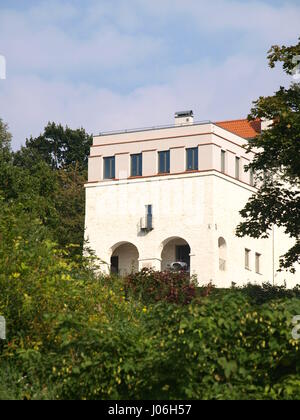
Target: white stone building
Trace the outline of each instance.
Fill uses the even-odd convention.
[[[230,287],[233,281],[237,284],[269,282],[277,284],[287,281],[288,288],[300,283],[299,274],[277,273],[279,257],[285,253],[293,242],[275,227],[269,239],[236,238],[235,231],[240,219],[239,212],[252,194],[256,192],[251,174],[243,169],[251,157],[243,147],[249,138],[258,134],[263,127],[261,120],[250,123],[246,120],[228,121],[217,123],[208,122],[194,123],[192,111],[176,114],[174,126],[101,134],[95,137],[90,151],[88,182],[86,186],[86,235],[89,245],[103,262],[103,271],[118,271],[121,275],[147,267],[162,270],[168,269],[173,262],[180,261],[187,263],[191,274],[197,275],[198,284],[206,284],[211,281],[218,287]]]

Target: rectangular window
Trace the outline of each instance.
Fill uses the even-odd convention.
[[[148,215],[152,215],[152,205],[146,205],[146,214]]]
[[[198,147],[196,148],[191,148],[186,150],[186,169],[187,171],[192,170],[198,170]]]
[[[114,179],[115,177],[115,157],[106,157],[108,158],[104,158],[104,179]]]
[[[226,170],[226,152],[223,150],[221,150],[221,172],[225,174]]]
[[[239,180],[240,178],[240,158],[238,157],[236,157],[235,162],[235,178]]]
[[[161,151],[163,152],[159,152],[159,173],[169,173],[170,171],[170,151]]]
[[[260,274],[261,272],[261,266],[260,268],[261,262],[261,254],[257,253],[255,255],[255,270],[257,274]]]
[[[133,154],[135,155],[131,155],[131,176],[134,177],[138,176],[142,176],[142,154]]]
[[[245,249],[245,267],[246,269],[250,269],[250,255],[251,251],[249,249]]]
[[[146,214],[147,226],[148,230],[152,230],[153,222],[152,224],[153,219],[152,212],[152,205],[146,205]]]

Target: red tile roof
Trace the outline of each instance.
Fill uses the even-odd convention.
[[[215,124],[241,137],[248,139],[253,138],[260,134],[261,132],[261,120],[259,119],[254,120],[249,122],[247,119],[243,119],[239,120],[236,120],[216,122]]]

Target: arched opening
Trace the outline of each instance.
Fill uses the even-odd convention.
[[[190,271],[190,259],[191,249],[187,241],[182,238],[178,237],[172,237],[165,240],[162,244],[161,261],[162,259],[161,267],[162,271],[170,269],[172,263],[179,262],[186,263],[187,267],[187,271]]]
[[[226,271],[227,259],[227,245],[225,239],[222,237],[221,236],[218,240],[219,258],[219,270],[222,271]]]
[[[133,244],[129,242],[121,242],[111,247],[111,273],[120,275],[121,276],[126,276],[127,274],[134,273],[138,271],[138,267],[139,253],[137,247]]]

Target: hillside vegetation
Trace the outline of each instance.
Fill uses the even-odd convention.
[[[47,238],[47,232],[38,219],[32,220],[21,207],[12,208],[1,199],[0,206],[0,313],[7,319],[8,339],[0,345],[0,399],[7,399],[259,399],[296,399],[300,397],[300,361],[299,342],[292,339],[292,318],[300,312],[300,290],[288,291],[267,286],[263,288],[251,286],[244,289],[216,290],[211,286],[197,290],[182,274],[145,271],[124,280],[97,275],[90,266],[95,267],[94,257],[84,260],[68,255],[68,249],[61,250]]]

